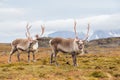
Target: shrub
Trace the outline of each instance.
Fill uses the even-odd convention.
[[[106,74],[100,71],[96,71],[92,73],[91,76],[98,78],[103,78],[107,77]]]
[[[41,78],[45,78],[45,73],[39,73],[39,77]]]
[[[26,68],[20,67],[16,67],[15,70],[24,70]]]

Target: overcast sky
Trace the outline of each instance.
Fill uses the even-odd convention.
[[[0,0],[0,33],[1,39],[0,37],[0,42],[10,42],[16,38],[25,38],[25,27],[28,22],[31,26],[32,24],[31,32],[32,36],[41,32],[41,27],[40,27],[43,23],[45,26],[45,34],[43,35],[47,35],[49,33],[56,31],[73,31],[73,23],[75,19],[77,22],[77,32],[85,31],[88,23],[90,23],[91,27],[91,32],[95,30],[107,30],[120,29],[120,0]]]

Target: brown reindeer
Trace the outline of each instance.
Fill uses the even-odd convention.
[[[26,51],[28,54],[28,62],[30,62],[30,52],[34,53],[33,54],[33,61],[37,61],[35,59],[35,52],[37,52],[38,48],[38,41],[40,38],[38,34],[35,36],[37,38],[33,40],[30,34],[30,31],[29,31],[31,27],[31,25],[30,27],[27,23],[26,30],[26,37],[28,38],[24,39],[20,38],[22,39],[16,39],[12,41],[11,46],[12,47],[9,57],[8,61],[10,64],[11,60],[11,56],[16,52],[17,52],[17,57],[19,62],[20,60],[20,56],[19,58],[20,54],[19,51]],[[45,27],[41,26],[42,31],[40,36],[42,36],[44,32],[44,28]]]
[[[53,56],[56,64],[57,65],[58,64],[56,60],[57,53],[60,51],[64,53],[70,53],[72,56],[73,61],[73,65],[76,66],[77,65],[76,62],[76,55],[80,53],[84,54],[84,44],[88,38],[89,28],[89,23],[88,26],[88,30],[86,36],[84,40],[79,39],[76,31],[76,20],[74,23],[74,29],[76,37],[75,39],[68,38],[64,39],[66,38],[54,38],[49,41],[50,46],[52,50],[51,58],[50,62],[52,65],[53,61]]]

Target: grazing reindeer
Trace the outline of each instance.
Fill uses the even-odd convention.
[[[60,51],[64,53],[70,53],[72,56],[73,61],[73,65],[76,66],[77,65],[76,62],[76,55],[80,53],[81,51],[83,55],[84,53],[84,44],[87,39],[88,39],[89,27],[89,23],[88,26],[88,30],[86,36],[84,40],[79,39],[76,31],[76,20],[74,23],[74,29],[76,37],[75,39],[67,38],[68,39],[62,38],[54,38],[49,41],[50,46],[52,50],[51,58],[50,62],[52,65],[53,61],[53,56],[56,64],[57,65],[58,64],[56,60],[57,53]]]
[[[33,40],[31,36],[30,37],[30,32],[29,31],[31,27],[30,25],[29,27],[27,23],[26,30],[27,30],[26,35],[27,38],[25,39],[17,39],[13,40],[11,44],[12,48],[10,53],[8,62],[10,63],[11,61],[11,57],[17,50],[17,57],[19,62],[20,60],[19,55],[20,57],[19,50],[22,51],[26,51],[28,54],[28,62],[30,62],[30,52],[32,52],[33,54],[33,61],[37,61],[35,59],[35,54],[34,53],[37,52],[38,48],[38,41],[40,38],[38,34],[35,36],[37,38]],[[45,27],[41,26],[42,31],[40,36],[42,36],[44,32],[44,28]]]

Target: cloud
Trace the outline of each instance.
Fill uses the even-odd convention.
[[[95,16],[83,19],[83,22],[87,22],[87,21],[91,23],[91,28],[92,26],[93,30],[100,30],[98,29],[103,30],[109,30],[116,29],[120,29],[120,22],[119,24],[120,18],[120,14],[119,13],[117,14],[107,15],[103,15]]]
[[[23,14],[23,10],[19,8],[0,8],[0,13],[3,14],[9,14],[7,13],[15,15],[13,14],[19,14],[19,15]]]
[[[119,23],[120,19],[120,14],[114,14],[110,15],[101,15],[95,16],[84,18],[76,19],[77,22],[77,27],[78,31],[82,31],[84,29],[85,30],[87,26],[88,23],[90,23],[92,31],[93,30],[100,30],[98,29],[103,30],[107,30],[116,29],[120,29],[120,21]],[[74,21],[75,19],[66,19],[64,20],[65,19],[61,20],[47,21],[45,22],[46,26],[48,29],[48,30],[52,31],[52,30],[56,31],[57,30],[68,30],[73,31]]]
[[[72,19],[68,19],[52,20],[45,20],[47,21],[42,20],[32,21],[28,23],[31,25],[32,25],[32,27],[30,31],[32,36],[34,36],[36,34],[40,34],[41,30],[41,25],[45,24],[45,34],[43,35],[46,35],[52,32],[59,31],[74,31],[73,28],[74,24],[74,20],[78,21],[77,22],[77,32],[81,32],[82,31],[86,32],[87,24],[90,23],[90,31],[99,30],[107,30],[120,29],[120,14],[118,13],[119,14],[105,15],[93,16],[91,17],[74,19],[70,18]],[[29,21],[4,21],[0,23],[0,34],[4,37],[9,38],[9,42],[10,41],[16,38],[25,38],[25,27],[28,22]],[[0,38],[0,42],[2,41]]]
[[[0,14],[1,18],[0,16],[0,21],[3,21],[6,20],[4,21],[11,20],[15,19],[20,18],[20,17],[25,15],[25,10],[21,8],[0,8]]]
[[[75,19],[77,22],[77,28],[79,31],[83,29],[86,29],[88,23],[90,23],[92,31],[93,30],[97,30],[102,29],[100,30],[109,29],[118,29],[120,28],[119,24],[120,26],[119,20],[120,22],[120,14],[115,14],[111,15],[102,15],[89,17],[85,18],[72,19],[68,19],[52,20],[45,21],[41,20],[33,21],[29,22],[30,25],[32,25],[32,30],[35,31],[33,30],[39,31],[41,29],[41,25],[43,25],[44,23],[47,32],[56,31],[73,31],[74,21]],[[10,30],[16,31],[25,30],[25,27],[28,22],[29,21],[3,21],[5,22],[1,22],[0,25],[2,27],[3,27],[1,31],[3,31],[3,32],[7,30],[7,31]],[[10,27],[10,29],[6,29],[6,27]]]

